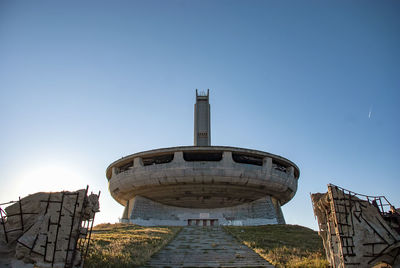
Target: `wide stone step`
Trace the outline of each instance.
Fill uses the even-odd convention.
[[[272,265],[246,246],[240,243],[220,227],[199,227],[186,227],[163,249],[152,257],[148,263],[143,267],[273,267]]]

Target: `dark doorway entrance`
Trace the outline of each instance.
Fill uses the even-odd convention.
[[[187,221],[187,225],[190,226],[217,226],[218,224],[218,219],[188,219]]]

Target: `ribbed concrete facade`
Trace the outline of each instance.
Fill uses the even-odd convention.
[[[249,225],[284,224],[283,215],[276,199],[269,196],[261,198],[255,201],[232,207],[207,209],[200,209],[177,207],[165,205],[140,196],[137,196],[130,201],[128,206],[125,208],[123,221],[141,225],[171,225],[178,226],[189,225],[191,221],[193,225],[198,221],[202,224],[209,226],[213,220],[213,225],[238,225],[236,226]]]

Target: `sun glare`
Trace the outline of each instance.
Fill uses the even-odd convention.
[[[80,189],[86,187],[85,180],[83,174],[75,168],[66,165],[55,163],[49,163],[44,165],[25,169],[23,173],[16,178],[15,186],[21,196],[41,191],[49,192],[50,191],[75,190]]]

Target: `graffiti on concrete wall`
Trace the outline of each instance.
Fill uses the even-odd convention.
[[[329,184],[327,193],[323,194],[319,193],[311,194],[312,201],[315,215],[318,220],[319,228],[319,235],[322,237],[326,254],[331,266],[336,267],[371,267],[379,263],[386,263],[390,265],[400,265],[400,215],[388,201],[384,196],[368,196],[355,193],[331,184]]]
[[[95,213],[99,211],[99,194],[92,194],[88,195],[88,188],[72,192],[41,192],[30,195],[21,199],[4,204],[2,205],[9,205],[4,209],[0,208],[1,219],[0,234],[0,266],[7,266],[46,267],[77,267],[81,266],[89,246],[91,231],[93,224]]]

